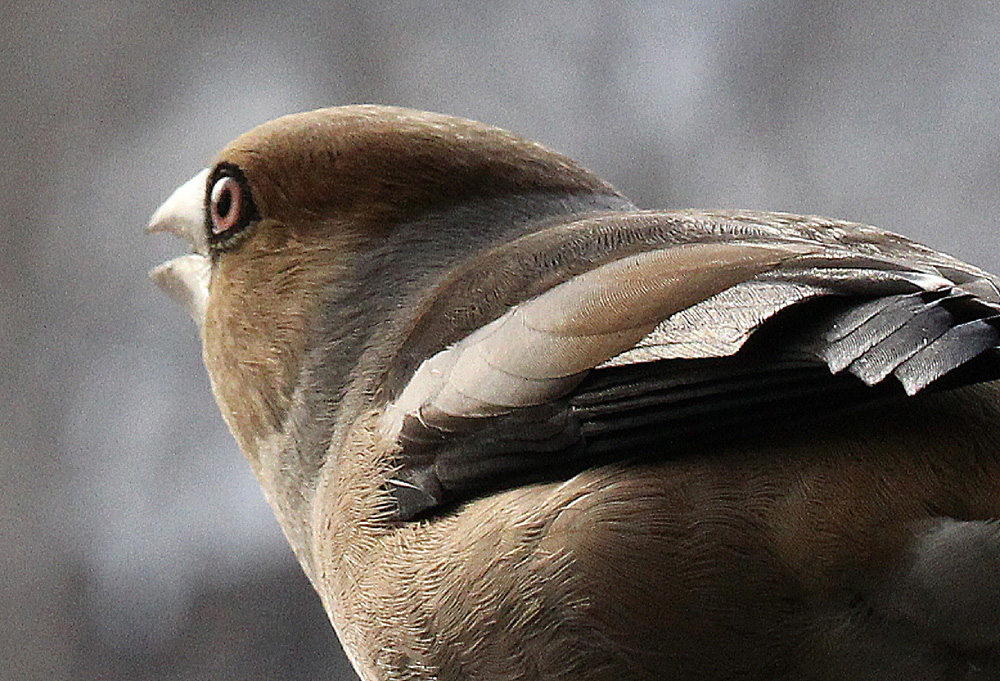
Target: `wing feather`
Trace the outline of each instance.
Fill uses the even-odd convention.
[[[996,279],[972,266],[895,235],[860,225],[784,214],[681,212],[616,214],[554,226],[472,259],[422,307],[437,320],[417,323],[392,374],[394,382],[415,366],[401,390],[387,392],[383,434],[397,443],[400,465],[396,495],[401,519],[504,485],[562,475],[615,458],[639,455],[654,442],[678,449],[717,438],[729,428],[747,433],[890,397],[911,395],[978,358],[1000,365],[1000,331],[1000,300]],[[988,380],[995,368],[953,373],[964,382]],[[415,363],[418,350],[435,348],[432,332],[452,340]],[[477,295],[490,302],[477,308]]]

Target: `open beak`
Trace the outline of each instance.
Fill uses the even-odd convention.
[[[204,169],[175,190],[171,195],[154,213],[147,228],[147,233],[168,232],[187,240],[192,246],[192,253],[164,262],[150,271],[149,276],[171,299],[185,307],[196,323],[201,326],[204,322],[211,276],[211,267],[205,230],[205,207],[206,187],[209,170]]]

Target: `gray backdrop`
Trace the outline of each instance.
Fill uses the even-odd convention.
[[[390,103],[468,116],[517,131],[579,159],[646,207],[734,207],[816,213],[877,224],[998,272],[998,126],[1000,5],[976,2],[737,0],[440,3],[394,2],[146,2],[7,2],[0,28],[0,161],[0,285],[0,485],[0,679],[352,679],[320,611],[211,400],[193,325],[146,281],[146,269],[185,248],[178,242],[141,233],[150,213],[173,188],[208,162],[220,146],[243,130],[280,114],[332,104]]]

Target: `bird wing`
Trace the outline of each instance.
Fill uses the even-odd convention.
[[[550,227],[472,259],[434,293],[424,308],[438,323],[416,325],[393,369],[408,378],[387,397],[382,431],[397,444],[399,469],[392,483],[400,518],[411,518],[441,505],[512,485],[568,476],[588,466],[668,448],[672,451],[810,417],[889,396],[911,395],[936,382],[945,385],[982,381],[996,376],[1000,296],[996,279],[977,268],[896,235],[853,223],[773,213],[687,211],[610,214]],[[415,348],[424,348],[425,356],[413,370]],[[448,345],[435,349],[431,335],[443,337]]]

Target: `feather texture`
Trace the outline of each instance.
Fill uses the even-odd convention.
[[[558,225],[528,237],[551,288],[521,301],[420,364],[397,398],[386,404],[383,435],[398,441],[400,466],[396,479],[400,518],[411,517],[443,504],[531,480],[566,476],[589,465],[640,455],[640,448],[664,443],[681,450],[725,439],[720,433],[794,427],[795,423],[904,393],[914,394],[998,344],[996,283],[988,274],[907,240],[859,225],[778,214],[714,214],[684,212],[625,214]],[[562,251],[568,237],[599,233],[603,250],[582,254]],[[453,290],[445,286],[438,294],[457,304]],[[743,347],[758,332],[762,340],[745,352]]]
[[[467,120],[391,107],[350,106],[284,117],[243,135],[156,211],[150,228],[186,237],[195,253],[156,269],[153,276],[201,322],[204,356],[216,398],[356,669],[365,681],[701,679],[952,679],[998,677],[997,588],[1000,455],[1000,352],[1000,290],[994,277],[953,258],[877,228],[811,216],[735,211],[639,211],[627,198],[571,160],[515,135]]]

